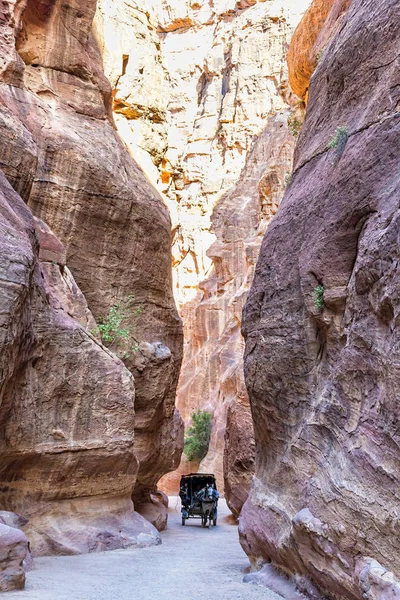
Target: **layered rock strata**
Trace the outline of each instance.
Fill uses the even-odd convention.
[[[183,424],[175,408],[175,391],[181,358],[182,333],[172,294],[170,256],[170,220],[163,202],[116,134],[111,115],[111,89],[102,69],[100,54],[91,28],[96,8],[95,0],[38,3],[32,0],[16,3],[11,0],[2,4],[0,37],[3,51],[0,81],[0,139],[2,150],[0,165],[10,183],[35,214],[49,225],[64,245],[62,260],[58,241],[46,250],[48,257],[42,271],[47,291],[39,293],[31,320],[17,325],[30,353],[29,336],[42,336],[45,349],[38,351],[36,383],[16,383],[15,418],[20,417],[19,435],[6,410],[4,416],[8,442],[2,476],[3,490],[18,477],[31,484],[31,509],[42,522],[48,541],[38,540],[38,552],[59,551],[59,545],[52,539],[67,536],[66,552],[113,546],[119,530],[126,529],[128,538],[143,527],[132,522],[132,504],[129,498],[136,479],[136,495],[142,504],[148,500],[160,476],[178,464],[183,440]],[[130,299],[133,304],[126,326],[130,332],[126,352],[120,354],[136,381],[135,397],[132,377],[117,358],[106,351],[90,333],[100,319],[106,317],[111,306]],[[77,530],[81,513],[87,526],[91,517],[94,523],[103,513],[102,531],[110,527],[110,543],[97,532],[72,538],[73,524],[62,525],[70,510],[77,510]],[[4,499],[9,508],[26,514],[26,497],[11,486]],[[49,501],[59,508],[56,519],[47,521]],[[47,293],[59,314],[41,307]],[[35,403],[54,402],[54,411],[35,409]],[[68,318],[90,315],[84,328]],[[65,268],[66,261],[85,296],[85,300]],[[13,444],[19,459],[9,465]],[[19,369],[17,358],[13,355],[9,368]],[[49,353],[54,354],[55,365],[52,370]],[[112,524],[106,514],[117,515]],[[69,475],[78,472],[78,481]],[[31,517],[29,528],[36,529]],[[23,353],[18,360],[28,360]]]
[[[398,50],[400,6],[392,0],[373,2],[352,0],[339,28],[327,46],[311,79],[306,117],[295,156],[294,176],[283,202],[264,239],[254,280],[245,308],[243,330],[246,337],[245,377],[253,412],[257,452],[256,475],[249,498],[242,511],[240,530],[242,545],[253,561],[269,560],[284,571],[309,577],[331,598],[357,600],[399,597],[400,554],[398,528],[399,501],[398,488],[400,461],[397,425],[399,386],[398,294],[399,146],[399,65]]]

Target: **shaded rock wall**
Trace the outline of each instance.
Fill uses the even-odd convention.
[[[64,263],[65,250],[46,225],[33,219],[26,206],[1,173],[1,200],[0,205],[2,240],[0,251],[2,276],[1,305],[2,316],[1,357],[1,396],[0,503],[3,509],[15,510],[26,517],[28,521],[24,528],[35,554],[73,553],[136,545],[147,530],[147,542],[158,542],[157,533],[134,512],[131,497],[138,469],[134,448],[134,383],[130,373],[119,360],[96,341],[87,329],[95,324],[85,300]]]
[[[249,498],[242,511],[240,530],[242,545],[252,560],[270,560],[285,571],[310,577],[330,598],[378,599],[399,597],[399,458],[397,424],[399,390],[398,371],[398,211],[400,194],[398,171],[399,155],[399,74],[398,49],[400,10],[398,2],[387,0],[376,2],[352,0],[340,27],[328,45],[310,81],[307,114],[296,152],[293,181],[264,239],[252,287],[244,311],[243,331],[246,337],[245,374],[254,418],[257,453],[256,475]],[[323,286],[323,306],[319,309],[312,294],[318,285]],[[335,148],[327,148],[338,127],[346,128]]]
[[[6,592],[24,589],[25,583],[24,560],[28,553],[28,541],[25,535],[18,529],[0,522],[0,592]]]
[[[47,484],[58,499],[97,495],[93,513],[105,511],[100,498],[111,498],[105,512],[131,515],[132,505],[128,498],[134,484],[138,462],[136,497],[145,502],[160,476],[178,464],[183,440],[183,424],[175,408],[175,392],[181,359],[182,333],[172,294],[170,255],[170,220],[164,204],[117,136],[111,118],[111,89],[103,73],[99,51],[91,30],[96,4],[93,0],[82,2],[67,0],[59,3],[7,2],[2,4],[0,39],[4,44],[0,88],[0,165],[12,186],[29,205],[34,213],[50,225],[65,247],[63,265],[67,261],[96,320],[105,315],[113,304],[132,296],[142,314],[131,313],[129,325],[134,334],[129,342],[136,347],[123,359],[136,380],[135,420],[133,410],[133,383],[128,371],[92,339],[77,326],[50,330],[36,387],[30,390],[34,402],[42,386],[59,401],[62,413],[56,412],[50,427],[43,415],[37,428],[24,438],[23,447],[14,439],[22,463],[3,470],[3,483],[20,475],[34,486],[44,485],[40,467],[35,467],[35,444],[44,443],[40,456],[50,474],[53,464],[58,474],[49,476]],[[53,451],[51,432],[61,419],[61,438],[82,445],[87,460],[81,470],[94,475],[80,488],[73,478],[63,483],[56,478],[77,468],[79,451],[72,460],[60,441],[60,450]],[[77,287],[69,281],[55,280],[54,268],[47,266],[43,273],[55,290],[54,297]],[[46,329],[47,314],[39,307],[25,329]],[[49,367],[47,351],[59,346],[61,355],[54,372]],[[108,425],[104,418],[103,400],[110,410],[115,408],[117,423]],[[14,395],[21,400],[31,387],[12,381]],[[19,499],[10,492],[7,502],[10,508],[24,513],[24,496],[18,496],[23,506],[13,506]],[[41,499],[39,490],[31,493],[38,516]],[[21,430],[30,424],[21,411]],[[59,514],[70,512],[68,502],[64,502]],[[81,543],[75,539],[70,544],[80,551]],[[90,508],[82,501],[78,513]],[[123,431],[121,444],[113,438]],[[75,415],[82,401],[83,415]],[[60,466],[64,459],[70,462],[69,468]],[[12,445],[13,435],[9,433],[8,449]],[[66,305],[71,306],[76,299],[69,298]],[[5,416],[5,427],[13,429]],[[117,499],[113,505],[111,487]],[[135,447],[133,451],[133,427],[135,431]],[[46,441],[50,434],[47,456]],[[91,361],[99,364],[94,370]]]

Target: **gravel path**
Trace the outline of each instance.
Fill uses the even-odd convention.
[[[182,528],[179,505],[176,498],[171,498],[168,530],[162,534],[163,542],[160,546],[141,549],[132,549],[75,556],[39,558],[35,560],[35,569],[27,574],[26,590],[22,592],[12,592],[5,595],[4,600],[199,600],[282,600],[282,597],[264,588],[242,583],[242,578],[249,563],[239,544],[237,528],[228,521],[229,512],[224,501],[219,502],[219,521],[217,526],[211,530],[201,528],[200,520],[190,519]]]

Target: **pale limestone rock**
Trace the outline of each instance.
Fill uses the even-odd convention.
[[[172,116],[179,134],[170,139],[169,151],[183,173],[184,189],[168,193],[168,207],[178,198],[176,213],[177,223],[173,249],[175,263],[174,278],[185,324],[185,357],[181,373],[177,404],[187,423],[194,409],[210,410],[215,417],[209,454],[200,466],[201,470],[216,472],[221,489],[223,485],[222,463],[227,407],[241,388],[241,351],[240,330],[241,310],[252,275],[252,269],[266,224],[275,212],[283,193],[285,173],[290,172],[294,143],[286,125],[287,115],[281,119],[279,130],[284,129],[284,136],[278,135],[277,147],[265,149],[265,141],[259,144],[267,154],[257,159],[257,174],[247,172],[246,158],[254,141],[263,130],[269,117],[286,111],[294,102],[288,90],[285,51],[294,27],[307,3],[290,13],[290,7],[275,2],[257,4],[246,10],[236,10],[227,21],[215,16],[215,29],[211,37],[208,24],[179,34],[191,51],[185,71],[181,68],[169,73],[177,91]],[[231,199],[232,237],[227,239],[212,214],[227,202],[227,194]],[[166,36],[163,47],[167,65],[177,65],[180,50],[175,36],[171,33]],[[270,181],[267,166],[273,155],[286,146],[286,139],[289,145],[279,166],[275,187]],[[251,210],[259,211],[244,239],[235,218],[240,221],[242,213]],[[179,137],[186,134],[188,123],[194,122],[184,154],[179,152]],[[248,188],[254,184],[254,191],[249,195],[235,189],[236,181],[246,178]],[[265,171],[269,186],[265,182],[257,192],[258,181]],[[275,125],[271,123],[271,132],[265,131],[264,139],[274,131]],[[184,461],[179,471],[187,470],[188,465]],[[170,477],[167,485],[177,485],[176,476],[173,484]],[[201,280],[211,275],[211,279],[199,284]]]
[[[140,4],[117,0],[112,3],[100,2],[97,18],[97,34],[109,43],[102,43],[105,68],[114,89],[114,107],[117,125],[135,156],[148,155],[141,162],[147,173],[163,192],[172,217],[173,227],[173,272],[176,294],[185,322],[186,354],[178,395],[178,404],[188,424],[192,410],[200,408],[213,412],[214,422],[210,451],[201,468],[216,471],[221,489],[223,484],[222,465],[227,408],[237,393],[242,397],[244,388],[241,373],[240,313],[251,278],[262,235],[280,200],[286,171],[290,172],[293,140],[286,127],[286,115],[281,125],[291,146],[276,174],[273,168],[257,191],[258,180],[254,176],[254,192],[251,199],[231,200],[233,213],[250,210],[249,202],[258,207],[251,210],[259,215],[251,223],[252,231],[233,248],[231,241],[226,241],[211,217],[213,211],[242,176],[246,178],[246,160],[253,143],[271,117],[283,113],[296,102],[288,88],[285,54],[295,26],[309,4],[306,0],[289,2],[281,0],[266,2],[229,0],[209,1],[148,0]],[[159,145],[159,154],[153,153],[146,133],[161,121],[168,124],[168,141]],[[278,150],[278,146],[259,159],[257,176],[261,177],[270,159]],[[183,460],[180,471],[197,468]],[[136,55],[135,61],[125,60],[130,52]],[[280,134],[278,144],[285,148],[285,141]],[[149,64],[153,65],[153,74],[149,77]],[[176,488],[178,473],[172,479]],[[201,285],[206,276],[212,279]]]
[[[169,92],[169,83],[167,73],[162,62],[161,48],[157,33],[157,21],[151,7],[144,8],[143,3],[124,0],[111,1],[99,0],[95,23],[95,32],[102,54],[105,73],[113,88],[113,108],[117,127],[121,136],[127,144],[132,154],[156,185],[159,178],[158,168],[167,150],[167,132],[166,121]]]

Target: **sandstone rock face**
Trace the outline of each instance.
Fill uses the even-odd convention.
[[[187,132],[189,143],[179,161],[179,168],[183,173],[182,189],[175,188],[178,224],[173,252],[177,290],[185,325],[185,354],[177,397],[177,405],[186,423],[197,408],[213,413],[213,427],[209,453],[198,468],[203,472],[215,472],[220,489],[224,486],[223,461],[227,412],[231,403],[237,403],[237,410],[243,412],[247,403],[242,374],[243,345],[240,334],[241,312],[252,277],[262,236],[282,197],[286,171],[290,173],[294,143],[287,127],[288,109],[296,103],[288,88],[285,54],[294,27],[308,3],[256,3],[252,6],[219,6],[211,18],[203,6],[196,18],[196,26],[180,32],[180,39],[186,40],[186,53],[190,56],[185,73],[178,59],[180,49],[173,33],[166,34],[164,45],[167,64],[178,64],[180,69],[170,74],[174,89],[172,118],[182,137]],[[229,434],[227,439],[241,439],[249,454],[243,464],[252,464],[254,454],[249,426],[248,437],[242,439],[243,431]],[[167,487],[176,489],[180,473],[194,467],[183,460],[175,477],[167,476]],[[235,487],[238,497],[245,498],[246,492],[239,491],[243,477],[237,472],[226,485]],[[170,164],[176,164],[181,142],[170,139]],[[250,474],[242,474],[248,490]],[[240,505],[234,500],[231,507],[237,513]],[[196,67],[194,72],[201,85],[194,81],[193,62]],[[265,184],[257,185],[265,174]],[[174,188],[172,175],[169,195]],[[187,125],[193,121],[193,132]],[[247,407],[247,422],[251,415]],[[276,136],[274,144],[268,139]],[[225,465],[231,467],[229,457]]]
[[[293,91],[300,99],[307,100],[310,78],[318,63],[322,58],[327,46],[339,29],[350,3],[350,0],[314,0],[306,14],[301,24],[296,30],[290,45],[287,58],[289,71],[290,83]]]
[[[125,429],[135,428],[135,454],[138,460],[137,495],[141,501],[150,494],[162,474],[174,468],[179,461],[183,435],[183,424],[175,408],[175,394],[182,352],[182,331],[172,295],[170,256],[170,221],[166,207],[117,136],[111,120],[111,89],[103,73],[100,53],[91,29],[96,7],[95,0],[36,3],[31,0],[15,5],[11,1],[3,3],[2,25],[6,43],[12,35],[12,40],[6,47],[0,95],[0,136],[3,152],[0,165],[14,188],[30,206],[34,214],[48,224],[65,246],[66,259],[96,321],[107,316],[110,306],[131,298],[134,302],[127,324],[131,334],[123,355],[125,363],[136,379],[135,424],[131,410],[127,413]],[[123,376],[122,396],[131,384],[126,372]],[[103,396],[101,379],[92,382],[98,394]],[[113,385],[121,385],[117,381],[121,368],[118,364]],[[71,292],[67,271],[63,287]],[[48,265],[45,273],[50,281],[54,274]],[[103,464],[107,473],[112,456]],[[113,370],[107,362],[100,369]]]
[[[262,132],[269,117],[287,111],[295,102],[288,89],[285,57],[290,37],[310,1],[237,2],[233,0],[191,2],[150,0],[143,2],[120,0],[110,3],[100,0],[96,19],[96,34],[103,57],[106,74],[113,86],[113,108],[119,132],[152,181],[164,195],[173,219],[173,273],[176,295],[185,323],[186,355],[176,404],[188,425],[192,411],[200,407],[214,413],[214,426],[209,455],[200,468],[216,471],[221,489],[223,484],[222,463],[227,406],[237,395],[242,407],[245,394],[241,369],[242,344],[239,331],[245,288],[243,277],[250,285],[252,269],[264,230],[259,228],[260,217],[253,218],[245,233],[249,246],[252,237],[257,238],[250,265],[246,265],[243,234],[239,230],[237,247],[242,256],[230,259],[227,255],[233,248],[234,220],[243,208],[231,200],[235,213],[230,226],[232,230],[225,249],[223,236],[213,222],[212,212],[226,192],[233,187],[241,175],[254,140]],[[183,458],[179,472],[162,480],[165,489],[176,494],[180,473],[195,470],[200,466]],[[280,199],[285,172],[280,172],[278,189],[274,188],[274,210]],[[253,205],[271,202],[271,190],[262,201],[255,192]],[[223,278],[235,277],[236,261],[240,267],[237,284]],[[289,154],[284,170],[291,171]],[[220,395],[219,382],[222,378],[225,389]],[[263,209],[254,208],[255,213],[263,214]],[[203,285],[202,281],[211,275],[211,279]]]
[[[0,251],[2,332],[0,340],[2,403],[0,423],[0,505],[7,510],[14,510],[25,517],[23,527],[35,554],[75,553],[159,542],[158,533],[134,511],[131,497],[138,469],[134,448],[134,379],[120,360],[97,342],[88,329],[94,322],[83,296],[63,262],[65,250],[46,225],[34,219],[21,199],[0,173],[0,214],[2,237]]]
[[[160,174],[161,164],[168,147],[167,110],[169,95],[169,77],[164,65],[159,36],[157,32],[158,25],[156,12],[150,0],[139,2],[132,0],[115,0],[111,2],[104,0],[98,0],[95,24],[95,33],[103,58],[104,69],[113,89],[113,102],[114,120],[121,136],[127,144],[132,154],[155,185],[160,184]]]
[[[276,211],[283,193],[285,175],[291,168],[294,145],[294,139],[287,130],[287,112],[269,119],[264,130],[256,140],[251,150],[237,185],[220,200],[211,218],[218,239],[208,251],[213,260],[215,275],[204,283],[205,298],[196,309],[196,333],[204,328],[209,338],[194,349],[193,355],[188,357],[191,362],[187,371],[191,375],[188,384],[189,398],[202,398],[198,385],[208,386],[207,407],[214,415],[214,424],[208,456],[202,461],[201,470],[215,472],[220,484],[225,483],[228,504],[236,515],[240,512],[242,500],[246,499],[253,471],[254,455],[253,431],[249,406],[243,375],[243,341],[240,331],[242,309],[253,277],[255,265],[265,229]],[[185,370],[181,376],[181,384],[185,374]]]
[[[25,586],[25,575],[23,565],[24,560],[28,552],[28,540],[22,531],[4,524],[0,524],[0,592],[6,592],[14,590],[22,590]]]
[[[223,462],[224,492],[229,507],[233,515],[237,518],[248,496],[255,467],[255,447],[253,425],[247,394],[242,398],[235,397],[229,406],[227,413]]]
[[[246,337],[245,373],[254,419],[257,454],[256,475],[249,498],[243,508],[240,528],[242,545],[253,560],[269,560],[289,573],[308,576],[333,599],[392,598],[398,597],[400,562],[398,527],[399,502],[398,489],[399,458],[397,424],[399,390],[398,363],[398,263],[399,178],[399,79],[398,46],[400,19],[400,4],[391,0],[368,2],[353,0],[338,32],[327,47],[312,78],[306,118],[296,151],[294,177],[280,208],[265,237],[244,314],[243,330]],[[341,132],[332,148],[327,147],[340,126]],[[322,286],[322,305],[318,301],[318,286]]]

